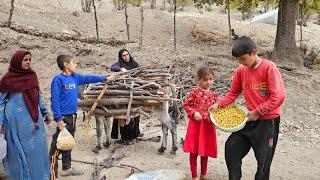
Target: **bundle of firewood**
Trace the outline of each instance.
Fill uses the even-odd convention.
[[[79,108],[85,111],[89,111],[91,114],[109,116],[121,116],[128,119],[139,114],[148,115],[148,111],[155,107],[160,107],[164,102],[178,100],[170,97],[169,87],[174,85],[169,83],[172,77],[171,72],[173,65],[166,65],[168,66],[157,67],[153,66],[143,67],[139,67],[125,72],[117,73],[115,82],[95,84],[88,86],[83,93],[84,99],[79,101],[78,104]]]
[[[116,81],[106,84],[105,83],[90,85],[84,92],[84,100],[80,100],[78,104],[80,109],[85,111],[89,111],[92,109],[93,114],[109,116],[119,116],[127,119],[140,114],[147,115],[154,107],[159,108],[167,101],[171,102],[178,101],[178,106],[180,110],[180,115],[182,115],[182,105],[191,90],[197,86],[195,75],[196,70],[193,65],[178,61],[173,65],[168,65],[159,67],[153,66],[141,67],[117,74]],[[217,92],[218,96],[222,96],[227,92],[230,87],[231,79],[223,73],[218,72],[215,76],[213,85],[210,89]],[[176,97],[172,99],[170,92],[173,88],[176,92]],[[99,95],[102,95],[97,104],[97,108],[92,108],[97,100]],[[214,71],[219,67],[213,66]],[[207,65],[212,67],[211,63]],[[106,88],[105,92],[102,91]]]

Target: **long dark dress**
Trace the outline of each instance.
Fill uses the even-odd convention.
[[[137,138],[140,133],[139,126],[140,116],[136,117],[131,119],[129,124],[119,128],[120,129],[121,139],[124,140],[131,140]],[[111,138],[116,139],[120,138],[118,136],[119,133],[118,128],[118,124],[120,120],[121,119],[114,119],[112,128],[111,137]]]

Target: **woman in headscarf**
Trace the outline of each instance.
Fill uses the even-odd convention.
[[[22,180],[35,180],[33,179],[45,180],[49,179],[50,175],[49,170],[50,170],[47,143],[44,127],[44,121],[50,122],[49,114],[44,105],[40,92],[38,79],[36,74],[31,68],[31,53],[24,50],[19,50],[12,56],[8,72],[0,79],[0,129],[1,133],[4,133],[7,144],[7,154],[3,161],[6,172],[9,179]]]
[[[120,133],[121,137],[120,142],[122,142],[125,144],[132,144],[132,140],[143,135],[140,131],[139,126],[140,116],[139,116],[132,118],[129,124],[127,125],[119,122],[123,121],[122,122],[126,121],[123,119],[119,119],[115,118],[113,122],[112,132],[111,133],[111,137],[114,139],[118,139],[118,123],[121,123],[120,124]],[[111,71],[117,72],[121,71],[123,72],[139,67],[139,64],[135,61],[127,49],[121,49],[118,54],[118,62],[111,66]]]

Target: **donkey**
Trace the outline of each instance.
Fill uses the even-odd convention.
[[[173,107],[169,108],[169,102],[167,101],[165,102],[164,102],[161,108],[157,109],[155,109],[155,112],[159,115],[159,119],[162,123],[162,128],[163,138],[161,146],[158,150],[159,154],[163,154],[166,149],[167,145],[168,130],[170,130],[172,137],[172,148],[170,152],[170,154],[175,154],[178,149],[177,144],[177,128],[178,120],[180,115],[177,101],[173,101],[172,106]],[[177,96],[176,89],[171,87],[171,90],[173,98],[177,98]]]
[[[177,128],[178,120],[180,115],[178,107],[178,104],[175,100],[172,104],[172,107],[169,108],[169,102],[165,100],[158,108],[147,109],[152,111],[157,114],[162,126],[162,128],[163,138],[161,146],[158,150],[158,154],[163,154],[167,148],[167,144],[168,130],[170,130],[172,137],[172,148],[170,152],[170,154],[175,154],[178,149],[177,144]],[[106,135],[106,142],[102,143],[107,149],[111,144],[111,133],[113,121],[113,117],[104,116],[100,115],[95,115],[96,125],[97,141],[97,145],[101,147],[101,127],[102,123],[104,124],[104,128]],[[176,88],[169,86],[167,88],[167,92],[171,92],[173,98],[177,98]],[[91,88],[89,87],[80,86],[78,95],[80,99],[83,99],[83,93],[86,88]],[[168,93],[167,97],[170,97],[170,93]],[[95,151],[98,152],[98,150]]]

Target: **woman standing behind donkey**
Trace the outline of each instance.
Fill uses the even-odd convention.
[[[140,116],[138,116],[131,119],[129,124],[121,126],[120,129],[121,138],[120,142],[129,145],[127,144],[132,144],[132,140],[138,137],[140,137],[144,135],[140,133],[139,124],[140,120]],[[132,69],[139,67],[139,64],[133,59],[128,50],[124,49],[121,49],[118,54],[118,62],[117,62],[111,67],[111,71],[116,72],[121,72],[119,71],[125,72]],[[114,118],[111,136],[114,139],[118,139],[118,124],[119,122],[124,120]]]

